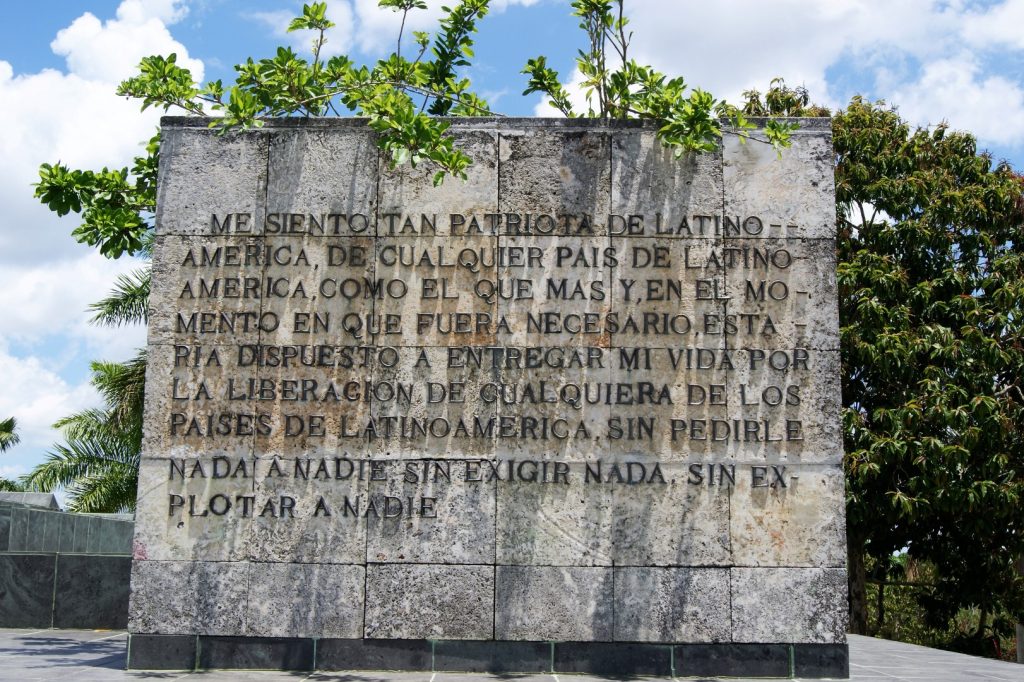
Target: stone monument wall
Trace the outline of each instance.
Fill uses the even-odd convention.
[[[474,160],[466,182],[450,178],[435,188],[429,167],[391,169],[362,121],[275,120],[256,131],[219,136],[193,119],[166,118],[163,127],[149,332],[146,419],[132,575],[132,667],[353,667],[644,672],[651,674],[738,674],[746,670],[835,674],[845,666],[846,581],[832,150],[828,120],[805,120],[781,158],[766,144],[727,137],[718,153],[677,158],[656,141],[653,127],[556,120],[468,119],[452,124],[457,142]]]

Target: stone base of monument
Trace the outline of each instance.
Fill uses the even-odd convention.
[[[849,670],[848,644],[779,644],[747,643],[669,644],[613,642],[560,642],[280,638],[131,634],[128,649],[128,668],[155,670],[251,669],[308,671],[317,670],[381,670],[493,673],[574,673],[615,676],[829,678],[848,678]]]

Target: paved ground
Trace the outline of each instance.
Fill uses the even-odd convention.
[[[51,630],[39,631],[0,629],[0,682],[113,682],[133,680],[184,680],[188,682],[563,682],[596,682],[597,678],[572,675],[488,675],[427,673],[296,673],[237,671],[192,672],[164,672],[124,671],[126,635],[122,632]],[[1024,665],[995,661],[882,640],[850,636],[851,682],[933,681],[940,682],[1024,681]]]

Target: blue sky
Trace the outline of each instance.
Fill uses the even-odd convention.
[[[131,74],[142,55],[174,52],[205,79],[232,79],[232,65],[250,56],[262,57],[284,42],[304,50],[309,37],[283,32],[303,3],[292,0],[65,0],[43,3],[5,3],[0,24],[0,232],[0,419],[13,414],[21,423],[23,443],[0,458],[0,475],[17,476],[41,460],[57,436],[48,425],[70,412],[100,404],[88,381],[90,359],[126,359],[145,339],[144,329],[103,329],[90,324],[86,306],[104,295],[116,275],[139,265],[130,260],[110,261],[71,240],[74,218],[57,219],[34,201],[31,186],[40,163],[59,160],[81,167],[123,166],[155,128],[159,117],[113,95],[117,82]],[[773,76],[808,86],[815,101],[839,108],[856,92],[897,105],[906,118],[919,126],[947,122],[978,134],[981,147],[1021,168],[1024,160],[1024,0],[715,0],[626,0],[627,12],[633,19],[635,57],[731,100],[748,87],[764,88]],[[544,53],[566,82],[573,81],[573,58],[582,41],[566,0],[492,0],[492,14],[481,23],[476,62],[468,75],[496,110],[509,115],[552,114],[538,96],[521,97],[526,78],[518,73],[528,58]],[[327,50],[370,61],[393,49],[397,17],[376,7],[376,0],[330,0],[329,14],[339,25],[331,34]],[[443,0],[429,0],[430,10],[413,17],[411,29],[432,30]]]

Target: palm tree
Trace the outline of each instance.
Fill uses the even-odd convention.
[[[142,439],[144,384],[146,369],[146,350],[139,350],[134,358],[122,363],[92,362],[92,382],[105,400],[105,408],[86,410],[61,419],[54,426],[62,431],[64,442],[54,446],[47,459],[23,479],[33,489],[48,491],[63,488],[67,495],[67,507],[72,512],[124,512],[134,510]],[[109,296],[91,306],[94,323],[115,327],[128,324],[145,324],[148,320],[148,300],[150,288],[150,268],[146,266],[118,278]],[[151,231],[144,242],[143,255],[149,256],[152,245]]]
[[[18,443],[20,439],[16,432],[17,424],[15,417],[0,421],[0,452],[4,452]]]
[[[20,439],[16,431],[17,423],[15,418],[13,417],[0,421],[0,452],[3,452],[11,448],[18,443]],[[25,490],[24,484],[1,477],[0,478],[0,492],[21,492]]]
[[[62,488],[66,491],[68,510],[79,512],[126,512],[134,509],[142,438],[142,418],[146,353],[141,349],[134,358],[124,363],[93,362],[93,383],[105,399],[105,408],[86,410],[61,419],[54,426],[62,431],[65,441],[55,446],[46,460],[25,477],[24,482],[34,489],[48,491]]]

